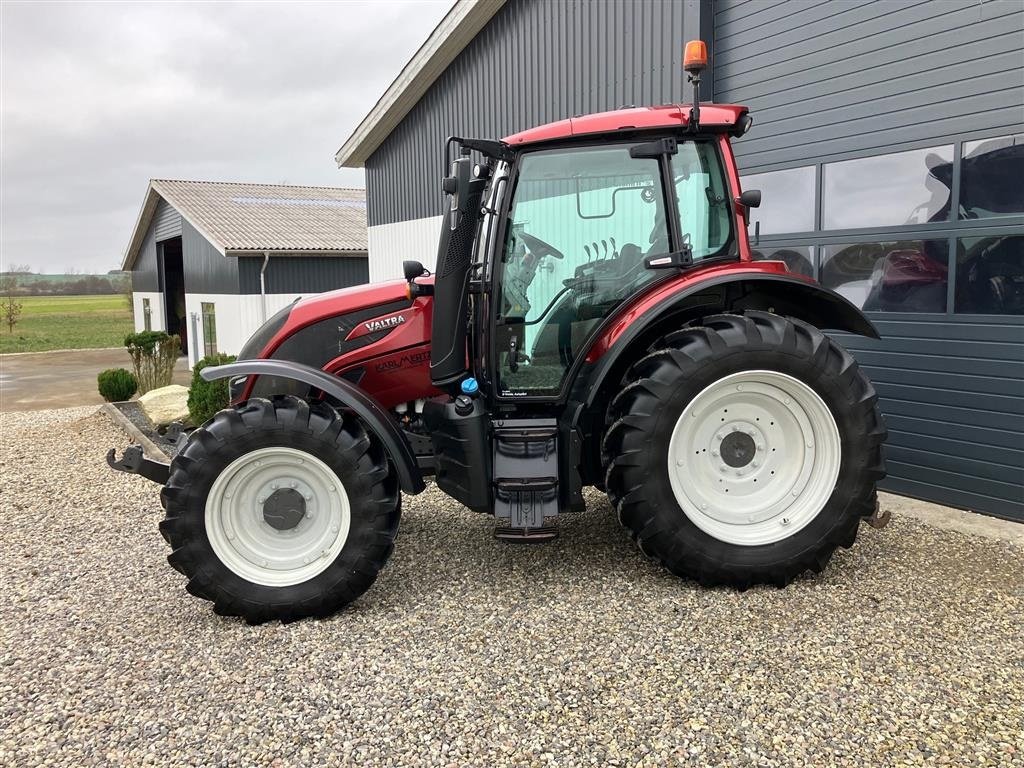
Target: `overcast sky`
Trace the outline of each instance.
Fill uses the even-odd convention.
[[[101,272],[118,268],[150,177],[363,187],[363,170],[337,169],[332,156],[451,6],[453,0],[337,0],[333,2],[236,3],[16,2],[1,0],[0,13],[0,268],[27,263],[36,271],[63,272],[68,268]]]

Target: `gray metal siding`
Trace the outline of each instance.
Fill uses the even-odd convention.
[[[165,200],[161,198],[158,202],[151,226],[154,232],[156,241],[158,242],[182,235],[182,218],[179,212]]]
[[[685,39],[684,16],[693,20],[696,2],[663,2],[659,0],[510,0],[454,61],[366,163],[368,211],[370,226],[439,215],[442,207],[441,185],[443,144],[449,134],[499,138],[538,124],[576,115],[618,108],[626,104],[647,105],[679,101],[684,95],[684,75],[680,64]]]
[[[160,290],[156,248],[156,241],[154,229],[151,225],[145,236],[137,258],[131,269],[132,290],[136,292],[155,292]]]
[[[217,249],[186,220],[182,219],[181,224],[183,266],[185,275],[186,293],[239,294],[239,280],[238,265],[235,258],[222,255]]]
[[[886,453],[889,475],[881,487],[893,492],[1018,519],[1024,515],[1024,318],[961,318],[952,323],[943,317],[873,314],[873,318],[883,338],[878,341],[847,335],[836,336],[855,355],[875,385],[889,432]]]
[[[752,132],[734,144],[741,170],[749,173],[777,167],[944,143],[950,135],[971,132],[993,135],[1020,125],[1024,114],[1024,69],[1021,65],[1024,6],[1017,0],[884,0],[827,0],[792,2],[773,0],[719,0],[715,3],[713,59],[715,100],[749,105],[755,121]]]
[[[267,294],[304,294],[317,293],[340,288],[368,283],[368,259],[364,256],[343,257],[282,254],[271,256],[265,276]],[[241,294],[260,294],[260,272],[263,262],[263,257],[228,257],[238,261]]]

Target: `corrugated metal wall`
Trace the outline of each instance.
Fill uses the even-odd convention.
[[[776,0],[715,0],[713,58],[715,100],[750,106],[756,129],[734,145],[742,169],[749,173],[784,165],[806,164],[816,158],[829,160],[928,145],[956,133],[998,131],[1021,123],[1021,92],[1024,82],[1021,52],[1024,18],[1020,0],[883,0],[847,0],[828,2],[780,2]]]
[[[179,212],[165,200],[161,198],[158,202],[151,225],[157,242],[182,235],[182,218]]]
[[[368,212],[370,226],[440,215],[441,209],[440,179],[443,173],[443,148],[446,137],[452,134],[499,138],[531,126],[579,114],[614,109],[628,104],[644,105],[678,101],[683,93],[682,50],[686,4],[659,0],[513,0],[503,7],[439,78],[366,164]]]
[[[182,220],[181,224],[182,236],[182,253],[186,293],[235,294],[239,293],[239,277],[238,264],[234,258],[224,256],[201,234],[188,222],[188,221]]]
[[[266,289],[267,294],[311,294],[368,283],[368,259],[364,256],[343,257],[333,256],[315,256],[284,254],[271,256],[265,275]],[[263,263],[263,257],[227,257],[238,261],[240,294],[260,294],[260,273]]]
[[[135,262],[131,269],[132,288],[134,292],[152,292],[159,291],[160,287],[156,249],[155,228],[151,225],[149,230],[146,234]]]
[[[962,318],[954,323],[934,318],[870,313],[883,338],[880,342],[842,334],[840,341],[852,351],[876,386],[890,433],[886,448],[889,477],[882,483],[885,490],[1008,517],[1022,517],[1024,470],[1024,326],[985,319]]]

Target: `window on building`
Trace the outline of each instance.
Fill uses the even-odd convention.
[[[944,312],[946,307],[948,260],[948,241],[944,239],[929,240],[908,240],[824,246],[819,280],[824,285],[835,290],[857,306],[867,311],[904,312]]]
[[[815,230],[815,203],[816,167],[810,166],[745,176],[740,181],[743,189],[759,189],[762,194],[761,206],[750,210],[749,230],[752,236],[756,231],[761,235],[806,232]]]
[[[204,351],[204,356],[211,356],[217,354],[217,343],[216,328],[215,307],[214,303],[201,302],[201,313],[203,333]]]
[[[151,322],[151,306],[150,299],[146,298],[143,298],[142,305],[144,328],[145,331],[152,331]]]
[[[960,219],[979,219],[1024,213],[1024,134],[966,142],[962,149],[959,215]]]
[[[957,241],[955,299],[955,311],[959,313],[1008,315],[1024,315],[1024,234],[1010,235],[994,235],[986,237],[962,238]]]
[[[752,251],[753,260],[766,260],[783,261],[792,272],[810,277],[814,277],[814,246],[802,245],[787,245],[783,246],[769,246],[760,248],[754,247]]]
[[[953,146],[942,146],[825,164],[823,170],[823,228],[828,230],[891,226],[943,221],[949,218],[953,162]]]

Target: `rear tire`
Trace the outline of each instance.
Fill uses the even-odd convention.
[[[606,487],[620,519],[644,552],[678,575],[695,579],[704,585],[729,585],[742,589],[764,582],[782,587],[808,569],[821,572],[837,546],[852,546],[861,519],[874,513],[877,481],[885,475],[880,447],[887,433],[877,407],[877,394],[848,352],[811,325],[765,312],[750,311],[743,315],[718,315],[666,337],[653,352],[632,366],[627,384],[611,404],[612,424],[605,435]]]
[[[254,398],[236,408],[221,411],[193,434],[171,464],[169,480],[160,495],[167,514],[159,528],[173,550],[167,561],[189,579],[186,588],[190,594],[213,602],[216,614],[244,617],[249,623],[329,616],[357,598],[370,587],[391,553],[400,517],[400,493],[386,454],[352,415],[343,415],[324,403],[311,404],[290,395],[270,399]]]

